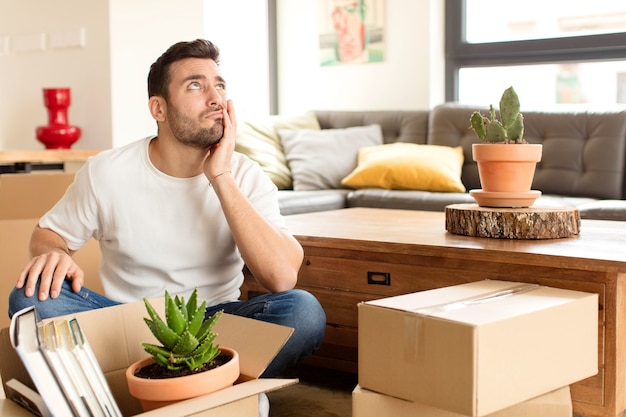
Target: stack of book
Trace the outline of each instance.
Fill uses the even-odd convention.
[[[13,379],[6,383],[8,397],[38,415],[60,417],[68,416],[87,417],[121,417],[122,415],[112,395],[107,382],[96,358],[76,319],[49,321],[43,323],[38,319],[36,311],[32,306],[17,312],[12,318],[10,330],[11,343],[20,357],[36,388],[37,393],[20,381]]]

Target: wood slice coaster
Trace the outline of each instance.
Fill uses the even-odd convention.
[[[465,236],[510,239],[549,239],[570,237],[580,233],[580,215],[578,209],[562,207],[497,208],[481,207],[475,204],[455,204],[447,206],[445,210],[446,230],[451,233]]]

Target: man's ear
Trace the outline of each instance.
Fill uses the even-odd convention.
[[[152,116],[157,122],[161,122],[165,121],[166,108],[167,104],[164,98],[159,96],[152,96],[149,100],[149,109]]]

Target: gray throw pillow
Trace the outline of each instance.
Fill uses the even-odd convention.
[[[357,158],[359,149],[383,144],[382,128],[378,125],[368,125],[341,129],[303,130],[278,130],[279,135],[293,179],[293,189],[297,191],[304,190],[337,189],[347,188],[341,184],[341,180],[351,172],[357,165]]]

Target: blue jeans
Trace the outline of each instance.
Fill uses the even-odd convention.
[[[316,298],[308,292],[296,289],[279,293],[265,294],[246,300],[230,302],[208,307],[205,314],[209,316],[221,309],[226,313],[255,319],[294,328],[294,332],[278,354],[263,373],[262,377],[274,377],[301,359],[311,355],[320,346],[324,336],[326,320],[325,313]],[[70,282],[65,280],[59,297],[40,302],[36,296],[26,297],[23,289],[14,288],[9,297],[9,317],[19,310],[34,305],[39,315],[43,319],[106,307],[114,306],[120,304],[84,287],[77,294],[72,290]]]

